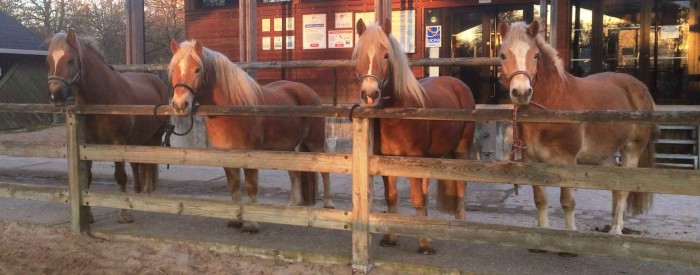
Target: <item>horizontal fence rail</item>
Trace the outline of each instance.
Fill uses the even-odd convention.
[[[240,63],[233,62],[243,69],[289,69],[312,68],[347,68],[355,66],[356,61],[349,60],[312,60],[290,61],[264,61]],[[441,58],[437,59],[409,59],[410,66],[498,66],[501,62],[500,58]],[[143,72],[154,71],[167,71],[169,64],[145,64],[141,65],[114,65],[114,68],[118,71]]]
[[[486,109],[470,110],[446,109],[392,108],[353,108],[348,106],[224,106],[204,105],[199,107],[195,113],[199,115],[273,116],[358,118],[381,118],[431,120],[469,121],[507,121],[512,120],[512,110],[504,109]],[[697,124],[700,119],[700,111],[611,111],[607,110],[585,111],[555,110],[526,109],[518,111],[518,122],[557,123],[602,122],[653,124],[659,123],[668,124]],[[74,105],[63,108],[42,104],[16,104],[0,103],[0,112],[27,113],[54,113],[63,111],[68,113],[81,114],[138,115],[153,115],[155,110],[156,115],[176,115],[170,106],[138,105]]]

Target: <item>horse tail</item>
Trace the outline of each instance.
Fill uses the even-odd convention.
[[[316,201],[316,197],[318,189],[318,172],[301,172],[300,180],[301,182],[301,189],[302,201],[304,206],[311,206],[315,205]],[[300,152],[310,152],[309,148],[302,142],[299,147],[300,147]]]
[[[653,202],[653,193],[647,192],[630,192],[627,201],[627,213],[633,215],[643,214],[652,208]],[[659,136],[659,126],[654,124],[651,128],[647,145],[641,155],[639,160],[638,167],[643,168],[648,168],[653,167],[655,160],[655,142]]]

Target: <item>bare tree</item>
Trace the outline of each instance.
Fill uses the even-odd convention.
[[[170,58],[169,40],[174,39],[179,40],[184,37],[184,0],[145,0],[146,50],[146,62],[153,63],[167,62]]]

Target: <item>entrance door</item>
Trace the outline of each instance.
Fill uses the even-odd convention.
[[[529,4],[505,4],[501,5],[494,5],[471,7],[451,8],[443,10],[447,20],[444,21],[446,30],[442,32],[451,38],[450,48],[440,54],[444,57],[497,57],[498,51],[499,38],[497,31],[497,25],[502,21],[512,22],[521,21],[531,22],[535,14],[535,7],[539,8],[539,5]],[[476,100],[477,104],[490,104],[509,103],[507,93],[498,80],[498,70],[496,66],[462,66],[450,68],[448,72],[443,71],[443,75],[451,75],[462,80],[471,88]]]

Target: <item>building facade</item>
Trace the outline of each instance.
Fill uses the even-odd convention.
[[[580,76],[603,71],[615,71],[631,74],[646,83],[659,104],[700,105],[700,71],[698,49],[697,0],[685,1],[655,0],[560,0],[538,1],[478,0],[406,0],[392,3],[392,32],[401,43],[410,58],[497,57],[499,41],[496,26],[502,21],[532,20],[542,18],[541,2],[549,2],[545,14],[549,21],[548,34],[572,73]],[[258,0],[256,12],[257,61],[350,59],[356,37],[354,26],[358,20],[373,21],[374,0],[331,1],[327,0]],[[186,0],[186,27],[188,39],[197,39],[209,48],[222,52],[234,61],[239,61],[239,19],[238,0]],[[355,72],[349,68],[334,69],[313,69],[259,70],[257,75],[260,82],[264,83],[280,79],[295,80],[309,85],[322,96],[324,103],[357,103]],[[460,78],[472,88],[478,103],[507,103],[506,93],[498,81],[498,67],[478,67],[454,66],[441,68],[413,67],[414,74],[418,77],[433,75],[450,75]]]

